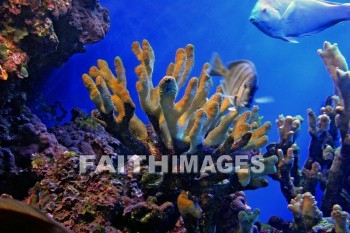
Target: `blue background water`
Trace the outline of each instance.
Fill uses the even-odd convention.
[[[113,59],[117,55],[122,58],[127,72],[128,86],[134,101],[138,104],[138,98],[134,88],[137,78],[134,73],[134,68],[138,63],[131,50],[132,41],[141,41],[145,38],[149,40],[155,52],[156,58],[154,77],[155,84],[163,77],[169,62],[173,61],[176,49],[190,43],[195,44],[195,67],[192,73],[193,77],[199,75],[203,63],[210,61],[213,52],[218,52],[224,62],[240,59],[250,59],[255,63],[259,77],[259,89],[255,97],[271,96],[275,99],[274,103],[260,105],[260,113],[264,116],[264,120],[275,121],[279,114],[292,115],[300,114],[306,119],[306,108],[312,108],[317,112],[327,96],[333,94],[333,85],[316,51],[321,48],[324,41],[337,42],[343,53],[350,59],[350,22],[341,23],[325,31],[311,37],[300,39],[300,44],[292,44],[271,38],[262,33],[249,22],[248,17],[256,1],[236,0],[196,0],[192,1],[184,0],[171,1],[167,0],[142,1],[132,0],[122,0],[112,1],[102,0],[101,4],[109,8],[111,16],[111,28],[105,39],[97,44],[87,46],[87,53],[75,55],[61,68],[52,71],[42,84],[41,90],[45,90],[43,95],[51,101],[60,100],[67,110],[77,106],[88,112],[94,108],[82,83],[81,78],[82,73],[87,72],[90,66],[95,65],[98,58],[102,58],[113,64]],[[269,216],[278,215],[287,219],[291,219],[286,203],[276,182],[271,181],[268,188],[247,192],[249,204],[253,208],[260,208],[262,212],[261,219],[266,222]],[[302,132],[297,142],[301,149],[302,160],[306,158],[309,140],[307,121],[302,124]],[[269,136],[270,142],[278,140],[277,128],[274,123]],[[142,119],[146,120],[145,116],[138,105],[136,112]],[[214,83],[218,86],[220,78],[214,77]]]

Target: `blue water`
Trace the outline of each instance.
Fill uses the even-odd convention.
[[[128,88],[137,105],[138,98],[134,87],[137,80],[133,70],[138,63],[131,50],[131,42],[147,38],[155,51],[156,59],[154,74],[154,84],[158,82],[164,75],[168,64],[173,61],[176,49],[190,43],[195,45],[196,61],[192,76],[199,75],[203,63],[210,61],[213,52],[219,53],[223,61],[227,62],[238,59],[251,59],[255,64],[258,72],[259,89],[255,97],[271,96],[275,99],[274,103],[260,105],[260,112],[264,119],[273,122],[273,127],[269,135],[271,142],[278,140],[277,129],[274,123],[279,114],[292,115],[301,114],[305,120],[302,126],[302,132],[297,142],[301,149],[302,160],[306,159],[309,139],[306,117],[306,108],[312,108],[317,112],[327,96],[333,94],[333,85],[316,50],[322,47],[324,41],[337,42],[344,55],[350,59],[350,22],[343,22],[325,31],[311,37],[300,39],[300,44],[292,44],[271,38],[262,33],[249,22],[248,18],[255,1],[239,0],[197,0],[191,1],[179,0],[175,1],[163,0],[146,1],[126,0],[111,1],[104,0],[100,3],[109,8],[111,16],[111,28],[105,39],[97,44],[87,46],[87,53],[74,55],[67,63],[60,68],[52,71],[43,84],[44,94],[50,101],[60,100],[68,110],[76,106],[88,112],[94,107],[81,80],[82,73],[87,72],[90,66],[95,65],[98,58],[108,60],[112,66],[114,57],[118,55],[122,58],[127,72]],[[287,219],[291,219],[286,202],[280,191],[278,182],[270,181],[270,187],[254,191],[247,192],[249,205],[253,208],[260,208],[262,212],[261,219],[266,222],[271,215],[278,215]],[[138,105],[136,113],[146,122],[146,118]],[[213,77],[214,83],[218,86],[220,78]]]

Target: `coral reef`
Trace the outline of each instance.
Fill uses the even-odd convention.
[[[137,42],[133,43],[132,50],[141,64],[134,69],[139,79],[136,85],[142,109],[146,112],[152,127],[146,126],[134,115],[135,106],[126,89],[125,69],[119,57],[115,60],[117,77],[113,75],[105,61],[99,59],[97,67],[92,67],[88,74],[83,74],[83,80],[98,110],[92,113],[93,117],[104,126],[106,130],[128,147],[135,146],[140,150],[135,152],[155,156],[162,154],[183,154],[189,157],[195,154],[200,156],[205,154],[218,155],[228,154],[234,157],[237,152],[250,153],[257,151],[268,142],[266,135],[271,123],[262,124],[257,114],[258,110],[255,106],[251,112],[247,111],[239,115],[235,110],[225,115],[230,103],[222,96],[222,87],[218,87],[216,92],[211,98],[206,99],[212,84],[208,71],[208,64],[205,64],[199,77],[186,81],[194,64],[194,48],[191,44],[176,52],[175,62],[170,64],[164,78],[155,86],[152,80],[154,61],[154,53],[148,41],[144,40],[141,45]],[[322,218],[322,212],[316,208],[315,194],[318,183],[324,192],[322,204],[323,215],[329,216],[337,203],[349,212],[349,188],[347,184],[349,179],[348,133],[350,97],[348,85],[350,80],[345,59],[335,45],[325,42],[324,51],[318,50],[335,84],[336,94],[339,94],[339,98],[334,97],[327,100],[318,117],[310,108],[308,112],[309,131],[311,138],[308,160],[300,169],[299,149],[296,143],[303,120],[301,116],[280,116],[276,121],[280,137],[279,142],[270,144],[260,161],[264,166],[265,170],[256,175],[251,168],[252,164],[232,171],[231,175],[215,174],[204,172],[198,174],[199,186],[191,180],[191,175],[187,174],[186,179],[165,175],[161,188],[174,190],[172,184],[176,183],[177,190],[183,189],[177,202],[188,232],[200,231],[209,232],[226,224],[216,220],[223,203],[215,200],[241,190],[267,186],[267,181],[259,177],[268,174],[281,185],[281,189],[294,215],[294,222],[287,227],[283,225],[288,232],[309,232],[326,227],[331,229],[333,225]],[[237,231],[244,228],[246,232],[252,231],[253,227],[248,227],[248,222],[254,223],[258,214],[247,211],[237,215],[238,221],[245,222]],[[187,87],[182,98],[177,101],[177,93],[187,82]],[[228,179],[229,186],[218,189],[214,185]],[[338,129],[341,137],[340,142],[337,136]],[[337,152],[336,147],[340,143],[341,147]],[[188,195],[188,191],[192,194],[192,198]]]
[[[115,137],[135,154],[152,156],[158,161],[161,155],[167,155],[172,156],[183,155],[189,158],[193,155],[199,157],[199,164],[206,161],[205,155],[212,154],[215,163],[221,163],[215,158],[226,154],[234,159],[237,154],[246,153],[249,160],[253,156],[252,151],[259,153],[259,149],[266,144],[268,139],[266,135],[272,125],[268,122],[262,125],[261,119],[258,115],[258,108],[239,114],[235,111],[227,111],[230,105],[229,100],[223,97],[222,86],[217,87],[216,93],[208,99],[206,98],[212,86],[212,81],[208,73],[210,64],[204,64],[202,71],[198,78],[193,78],[186,82],[194,64],[194,46],[190,45],[177,50],[174,63],[170,63],[165,76],[156,87],[153,83],[154,52],[148,41],[144,40],[141,45],[137,42],[133,43],[132,50],[141,64],[135,68],[135,72],[139,79],[136,85],[141,106],[147,115],[152,125],[147,126],[134,114],[135,105],[126,88],[125,68],[120,58],[116,57],[115,61],[116,77],[104,60],[99,60],[96,67],[92,67],[88,74],[83,74],[83,81],[90,94],[91,99],[97,108],[91,113],[95,120],[103,125],[109,133]],[[264,167],[263,171],[254,172],[254,165],[251,164],[226,174],[215,174],[215,169],[209,169],[212,173],[204,172],[180,175],[165,174],[156,191],[162,193],[163,199],[173,202],[177,201],[179,210],[182,215],[187,230],[191,232],[203,231],[211,232],[221,224],[226,225],[231,223],[218,221],[218,213],[224,206],[223,197],[228,196],[237,191],[267,186],[267,180],[261,177],[267,174],[272,174],[276,172],[275,164],[278,156],[268,155],[262,158],[262,154],[259,161]],[[238,222],[239,215],[244,229],[252,229],[252,224],[256,221],[257,211],[252,214],[247,213],[235,214]],[[184,96],[177,101],[179,90],[187,84]],[[233,218],[226,221],[234,222]],[[149,189],[149,193],[156,192]]]
[[[322,108],[318,117],[311,109],[307,110],[310,139],[308,158],[301,169],[299,164],[300,156],[295,137],[298,133],[302,120],[291,117],[281,118],[276,121],[280,131],[280,143],[267,146],[268,154],[276,154],[280,157],[277,166],[277,173],[270,177],[280,182],[281,190],[289,204],[288,208],[292,211],[294,218],[293,224],[280,224],[284,221],[273,216],[269,222],[272,226],[284,232],[330,232],[333,228],[337,232],[345,232],[349,231],[347,223],[347,213],[350,209],[349,180],[350,176],[349,169],[350,164],[349,143],[349,102],[350,98],[349,91],[350,80],[346,60],[339,50],[337,45],[325,41],[323,49],[318,51],[334,83],[335,92],[338,96],[329,97]],[[322,193],[321,213],[313,195],[321,191]],[[332,221],[321,216],[332,216],[337,220]],[[320,190],[316,189],[319,184]],[[339,141],[338,131],[340,135]]]
[[[8,193],[22,200],[26,196],[22,193],[31,186],[29,202],[42,210],[74,232],[197,232],[252,233],[264,232],[305,233],[328,232],[349,233],[350,187],[349,125],[350,115],[350,76],[345,59],[336,45],[325,42],[323,50],[318,50],[334,83],[337,96],[329,97],[318,115],[312,109],[307,110],[308,129],[311,139],[307,159],[304,165],[300,165],[301,152],[298,146],[298,138],[304,119],[300,116],[279,116],[276,122],[279,135],[277,142],[268,144],[268,133],[271,127],[271,122],[263,123],[257,106],[244,112],[230,109],[230,102],[223,94],[223,88],[219,86],[211,93],[212,83],[209,64],[204,64],[198,77],[188,79],[194,65],[194,46],[190,44],[177,50],[174,62],[169,64],[166,74],[156,86],[153,74],[155,56],[152,47],[146,39],[141,45],[137,42],[132,43],[132,50],[140,64],[134,69],[138,79],[136,86],[141,107],[149,119],[149,124],[144,123],[135,114],[136,106],[128,91],[124,65],[120,57],[116,57],[114,63],[116,74],[111,71],[107,62],[101,59],[82,78],[91,98],[97,109],[92,111],[91,117],[77,109],[73,109],[71,121],[48,130],[24,105],[25,95],[15,95],[2,104],[0,115],[0,153],[1,193]],[[259,222],[260,210],[249,207],[243,190],[253,190],[268,186],[267,175],[278,182],[294,218],[291,223],[273,215],[266,225]],[[25,176],[28,183],[17,193],[8,186],[12,179]],[[68,14],[69,10],[56,2],[46,2],[54,15]],[[91,164],[85,170],[80,170],[84,156],[93,155]],[[163,169],[164,161],[170,172],[163,172],[151,166],[158,162]],[[324,197],[318,208],[315,197],[321,191]],[[13,8],[13,12],[21,12],[22,8]],[[245,165],[239,160],[242,155],[246,161]],[[131,155],[121,161],[120,155]],[[115,174],[111,164],[119,169]],[[101,165],[100,158],[106,159]]]
[[[26,77],[30,74],[42,74],[42,72],[53,66],[59,66],[75,53],[84,51],[84,45],[94,43],[103,39],[109,28],[109,18],[108,11],[99,5],[98,0],[81,1],[64,0],[26,1],[7,0],[1,2],[0,19],[0,79],[6,80],[9,76]]]

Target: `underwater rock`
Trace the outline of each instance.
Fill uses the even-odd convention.
[[[113,137],[105,131],[104,127],[103,127],[91,117],[77,108],[75,108],[71,111],[72,117],[71,121],[67,122],[61,126],[56,126],[51,128],[50,131],[52,133],[57,137],[58,142],[68,148],[69,150],[82,155],[97,155],[98,158],[104,155],[114,156],[118,155],[129,155],[130,151],[121,144],[118,139]]]
[[[14,98],[0,109],[0,193],[6,193],[10,194],[16,198],[21,199],[25,197],[29,188],[39,179],[31,170],[32,155],[38,153],[45,155],[51,158],[56,156],[64,152],[66,148],[59,144],[54,135],[49,133],[46,127],[36,115],[32,114],[30,110],[22,103],[24,96],[14,95]]]
[[[41,75],[50,68],[61,65],[72,55],[76,53],[85,51],[84,45],[91,44],[103,39],[109,28],[109,12],[99,4],[97,0],[91,0],[87,1],[79,0],[71,0],[21,1],[7,0],[1,2],[0,17],[0,79],[6,80],[10,76],[16,76],[21,78],[28,77],[28,75]]]
[[[54,160],[48,160],[40,166],[36,166],[35,172],[44,177],[44,179],[37,183],[30,191],[30,200],[31,204],[39,206],[45,213],[49,214],[58,221],[75,232],[101,232],[102,229],[108,232],[118,232],[111,225],[111,221],[112,213],[118,210],[117,206],[120,200],[122,191],[122,184],[119,179],[108,174],[101,174],[97,175],[92,172],[84,175],[79,173],[79,158],[74,152],[65,152]]]
[[[123,197],[124,207],[123,216],[119,219],[116,220],[116,225],[122,227],[128,227],[132,233],[133,232],[158,233],[165,232],[171,229],[174,224],[174,220],[176,219],[176,214],[174,209],[174,205],[170,202],[166,202],[160,205],[157,205],[157,199],[154,197],[150,197],[145,201],[136,201],[131,199],[127,197]]]
[[[286,221],[283,219],[277,216],[273,216],[269,218],[268,223],[270,227],[274,227],[277,231],[277,229],[285,233],[291,232],[290,226],[290,222]]]
[[[139,194],[135,195],[134,191],[137,189],[137,184],[133,178],[128,177],[128,172],[125,174],[119,174],[103,173],[97,174],[92,171],[88,171],[84,174],[79,173],[79,156],[73,152],[65,152],[54,160],[48,160],[43,156],[36,158],[43,162],[35,166],[34,171],[45,178],[37,183],[30,191],[30,200],[31,204],[39,206],[46,213],[52,215],[54,219],[61,222],[67,227],[75,232],[117,232],[121,231],[126,232],[164,232],[174,226],[177,219],[173,204],[169,202],[158,204],[157,198],[149,196],[146,200]]]

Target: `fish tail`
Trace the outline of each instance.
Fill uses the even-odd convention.
[[[213,55],[210,63],[212,67],[210,73],[210,75],[215,76],[220,76],[225,77],[229,71],[226,69],[221,60],[218,54],[216,53],[213,54]]]

